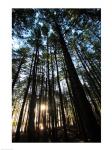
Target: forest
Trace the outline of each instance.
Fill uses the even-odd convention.
[[[101,10],[99,9],[26,9],[17,9],[13,8],[12,11],[12,142],[64,142],[101,142]]]

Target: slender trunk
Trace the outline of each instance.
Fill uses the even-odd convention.
[[[99,83],[101,83],[101,73],[100,72],[96,67],[92,61],[91,63],[91,59],[90,61],[88,54],[86,54],[86,51],[85,53],[83,49],[82,51],[81,51],[84,57],[87,61],[89,65],[95,74],[96,78],[97,78]]]
[[[41,111],[41,106],[43,94],[43,87],[44,79],[43,66],[42,67],[42,71],[41,84],[39,98],[39,110],[38,123],[38,128],[40,131],[40,125],[39,127],[40,123]]]
[[[24,55],[21,59],[20,63],[18,67],[18,70],[15,75],[12,83],[12,93],[14,89],[14,87],[18,79],[19,74],[24,61]]]
[[[96,76],[95,76],[95,74],[92,69],[90,68],[90,66],[87,64],[87,61],[84,58],[81,53],[80,50],[76,49],[77,54],[80,57],[81,61],[85,67],[87,71],[89,72],[89,73],[98,91],[98,92],[101,85],[100,84]],[[88,71],[89,70],[89,71]]]
[[[50,79],[50,60],[49,62],[50,58],[49,60],[50,57],[49,52],[48,39],[48,35],[47,38],[47,71],[48,85],[48,106],[49,120],[48,118],[49,124],[48,122],[49,126],[49,136],[51,139],[51,123],[52,119],[51,116],[52,110],[50,109],[52,109],[51,105],[52,101],[52,89]]]
[[[57,131],[57,129],[56,131],[57,127],[57,123],[56,119],[57,121],[56,112],[56,104],[54,96],[54,70],[53,59],[53,55],[50,51],[51,58],[51,62],[52,74],[52,131],[53,141],[55,142],[57,139],[57,133],[56,135]]]
[[[80,55],[76,49],[76,51],[78,56],[86,72],[86,74],[88,78],[88,83],[90,83],[90,86],[91,84],[100,102],[100,96],[101,98],[100,92],[92,77],[91,76],[90,71],[89,73]]]
[[[31,99],[29,103],[29,115],[28,130],[28,141],[30,142],[34,142],[35,140],[35,122],[34,124],[35,112],[34,111],[36,103],[36,76],[37,72],[36,71],[36,67],[38,64],[39,56],[38,52],[38,48],[37,47],[36,51],[34,63],[32,73],[32,90]]]
[[[59,91],[60,102],[61,106],[62,116],[63,125],[64,131],[64,137],[65,139],[63,140],[68,141],[67,131],[66,124],[66,120],[64,111],[63,100],[62,94],[61,87],[59,79],[59,73],[57,60],[56,51],[56,49],[54,53],[55,57],[56,66],[57,74],[57,79]]]
[[[24,95],[22,107],[20,113],[19,119],[16,132],[15,139],[16,142],[19,141],[20,137],[20,131],[22,120],[22,119],[24,108],[26,101],[29,89],[31,81],[31,76],[33,61],[33,56],[32,58],[30,70],[30,72],[27,83],[27,86],[25,90]]]
[[[86,71],[85,74],[86,76],[84,76],[83,74],[81,75],[83,81],[88,83],[89,89],[90,89],[91,93],[93,95],[94,98],[93,99],[97,100],[98,105],[99,104],[100,107],[100,100],[101,98],[99,96],[94,86],[93,83],[91,80],[88,74]],[[80,61],[78,56],[76,55],[76,59],[78,63],[78,61]],[[80,66],[79,66],[80,67]],[[84,67],[84,66],[83,66]],[[85,68],[84,68],[85,69]]]

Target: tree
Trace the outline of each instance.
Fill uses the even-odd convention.
[[[100,37],[100,26],[101,22],[100,17],[100,9],[13,9],[12,16],[13,14],[12,27],[13,27],[12,34],[13,39],[12,64],[12,71],[13,109],[12,113],[13,127],[13,142],[78,142],[82,141],[87,142],[100,142],[101,134],[100,127],[101,83],[101,72],[100,67],[101,63],[100,60],[101,56]],[[17,44],[21,47],[17,50]]]

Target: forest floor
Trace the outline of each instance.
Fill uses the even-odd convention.
[[[35,137],[33,142],[42,143],[40,142],[49,143],[47,142],[52,143],[50,142],[54,143],[63,142],[61,143],[72,142],[84,142],[83,138],[82,138],[81,134],[79,134],[77,130],[72,126],[71,125],[68,129],[67,127],[67,139],[65,139],[64,135],[64,131],[62,127],[58,127],[55,131],[56,135],[55,137],[57,138],[53,138],[52,133],[51,135],[52,131],[48,130],[44,131],[46,130],[40,130],[36,135],[36,137]],[[28,142],[27,134],[23,133],[21,133],[20,140],[17,142]],[[12,142],[15,142],[15,139],[13,134]]]

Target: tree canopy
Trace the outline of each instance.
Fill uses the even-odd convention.
[[[101,9],[12,9],[12,37],[13,41],[12,48],[12,95],[13,93],[12,102],[12,136],[13,142],[100,142],[101,138],[101,119],[100,115],[101,99]]]

